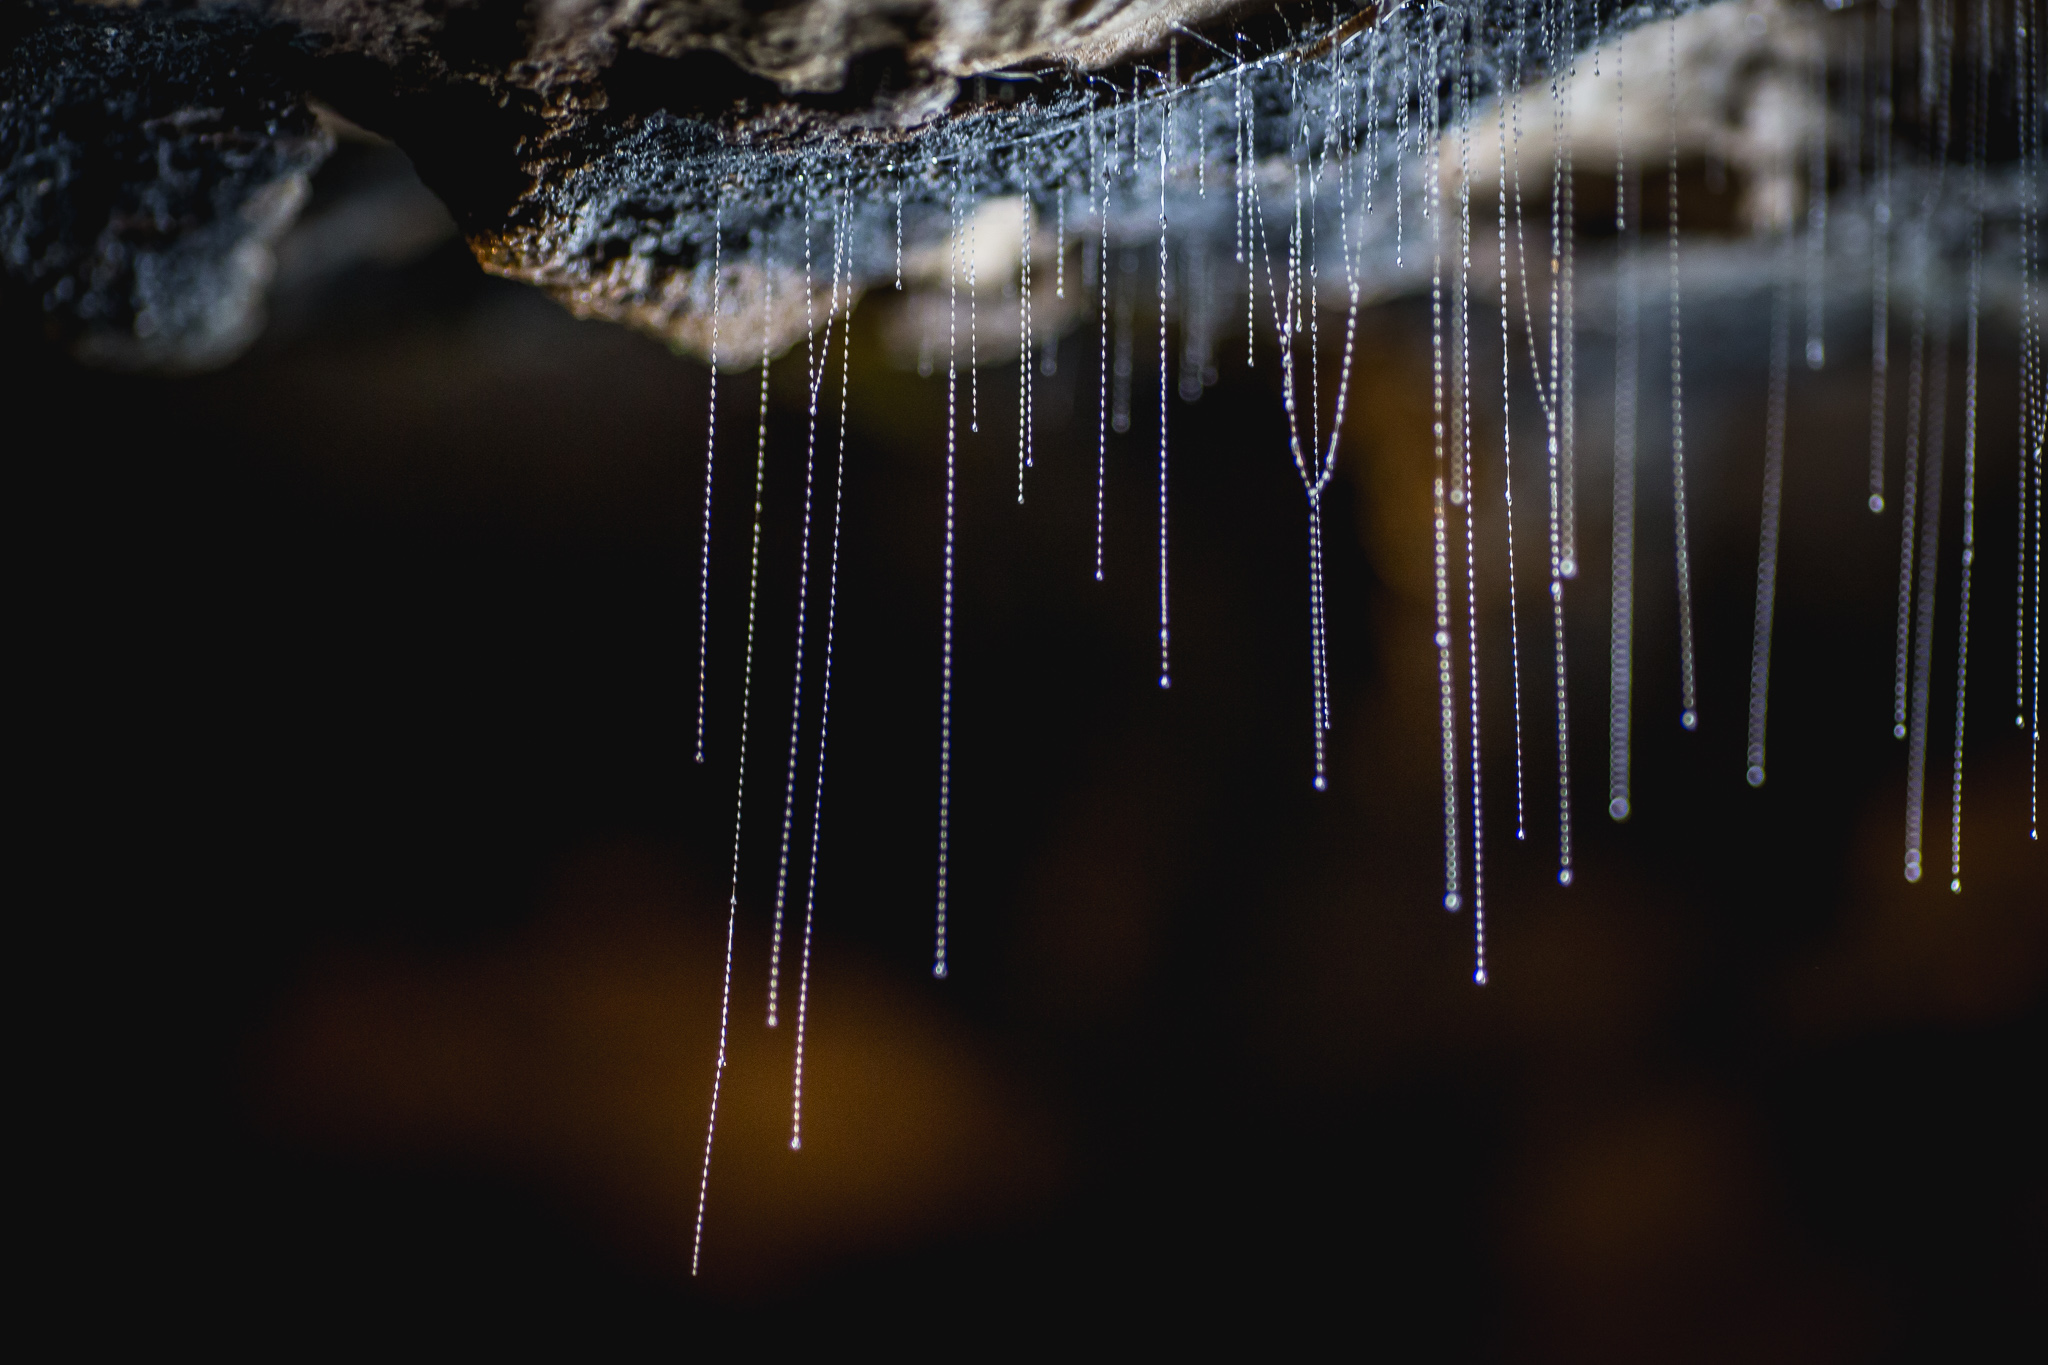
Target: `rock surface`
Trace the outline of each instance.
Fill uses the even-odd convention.
[[[645,326],[700,354],[710,347],[701,253],[710,180],[733,157],[762,149],[886,144],[959,108],[962,77],[1037,67],[1105,68],[1158,44],[1170,26],[1263,7],[1261,0],[809,0],[765,8],[724,0],[222,0],[205,4],[45,0],[4,19],[6,99],[0,101],[0,220],[9,308],[92,362],[175,369],[204,367],[230,358],[260,327],[272,246],[303,202],[306,179],[332,145],[308,108],[309,95],[400,143],[449,206],[487,268],[545,286],[575,310]],[[782,343],[803,323],[793,275],[762,263],[733,277],[735,355]],[[742,253],[763,215],[740,213],[735,245]],[[778,304],[769,277],[786,277]]]
[[[263,296],[273,269],[272,247],[295,217],[332,142],[304,103],[305,62],[282,31],[242,14],[192,15],[126,10],[95,15],[92,22],[46,22],[12,34],[0,63],[0,256],[4,260],[7,312],[38,326],[85,361],[124,368],[196,369],[230,360],[261,329]]]
[[[717,0],[210,0],[206,3],[44,0],[5,19],[7,97],[0,105],[0,232],[8,313],[35,323],[86,359],[177,369],[222,362],[258,328],[271,250],[330,143],[311,110],[322,105],[401,146],[489,270],[542,286],[578,314],[628,322],[703,357],[716,348],[720,364],[742,365],[795,339],[827,299],[830,264],[816,258],[806,295],[803,253],[832,251],[810,219],[844,221],[845,297],[894,272],[899,235],[913,255],[945,239],[955,213],[994,193],[1083,193],[1096,130],[1116,173],[1135,185],[1147,175],[1162,120],[1157,94],[1176,78],[1177,138],[1205,140],[1212,156],[1236,144],[1240,108],[1255,159],[1294,147],[1294,108],[1355,94],[1418,52],[1421,10],[1382,23],[1377,7],[1252,0]],[[1494,49],[1515,30],[1510,4],[1479,0],[1469,54],[1476,90],[1491,89]],[[1175,227],[1229,233],[1225,194],[1175,204]],[[1138,239],[1157,230],[1138,194],[1111,231]],[[1226,52],[1267,59],[1237,89]],[[1595,38],[1590,6],[1578,47]]]

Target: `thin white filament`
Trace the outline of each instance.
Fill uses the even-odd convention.
[[[1569,719],[1563,582],[1567,574],[1565,451],[1570,439],[1568,372],[1571,347],[1564,336],[1572,327],[1563,275],[1573,226],[1567,220],[1564,197],[1569,191],[1564,148],[1567,136],[1560,67],[1562,18],[1553,20],[1548,57],[1553,98],[1553,170],[1551,287],[1551,404],[1549,410],[1549,558],[1552,617],[1558,775],[1559,844],[1558,882],[1567,886],[1572,882],[1571,815],[1569,756]]]
[[[1628,213],[1630,182],[1626,166],[1624,70],[1620,44],[1615,55],[1617,102],[1616,212],[1617,267],[1616,346],[1610,637],[1610,730],[1609,815],[1616,821],[1626,820],[1631,812],[1632,655],[1638,376],[1639,351],[1636,276],[1639,217],[1632,223]]]
[[[947,927],[949,864],[955,545],[958,363],[957,328],[961,213],[957,180],[950,205],[952,253],[949,268],[948,401],[942,589],[939,790],[934,977],[942,979],[947,975]]]
[[[2037,116],[2040,51],[2032,0],[2022,0],[2014,5],[2015,96],[2020,112],[2021,256],[2021,384],[2018,464],[2015,615],[2015,721],[2018,728],[2029,729],[2029,838],[2039,839],[2039,653],[2041,592],[2043,392],[2044,384],[2039,301],[2039,209],[2037,203],[2040,132]]]
[[[1954,739],[1951,780],[1951,893],[1961,892],[1963,767],[1966,724],[1969,638],[1974,531],[1981,289],[1983,254],[1985,147],[1992,62],[1990,7],[1985,4],[1978,7],[1977,64],[1971,134],[1971,218],[1966,313],[1966,347],[1964,457]]]
[[[1058,188],[1057,197],[1057,246],[1055,255],[1056,277],[1056,297],[1064,300],[1064,268],[1067,246],[1067,184],[1064,179]]]
[[[1809,140],[1806,242],[1806,333],[1804,357],[1808,369],[1819,370],[1824,365],[1828,157],[1827,83],[1827,40],[1824,34],[1817,34],[1811,72],[1814,115]]]
[[[1434,452],[1433,512],[1436,624],[1438,663],[1445,854],[1445,909],[1455,911],[1463,904],[1460,889],[1461,859],[1458,820],[1458,731],[1453,676],[1448,577],[1447,476],[1443,283],[1443,238],[1439,160],[1433,157],[1424,159],[1425,192],[1422,207],[1432,226],[1432,263],[1431,288],[1433,430]],[[1402,145],[1406,142],[1406,95],[1404,91]]]
[[[738,747],[733,848],[717,1054],[693,1239],[692,1276],[697,1274],[701,1258],[709,1177],[723,1075],[727,1065],[733,957],[735,939],[751,701],[751,678],[755,642],[767,446],[771,331],[764,327],[762,337],[759,416],[757,428],[757,458],[749,573],[748,607],[743,670],[742,705]],[[764,270],[764,306],[772,310],[773,269]]]
[[[1915,578],[1923,397],[1927,336],[1927,321],[1923,290],[1913,309],[1909,347],[1906,413],[1906,441],[1902,459],[1900,561],[1896,619],[1893,700],[1893,737],[1904,739],[1907,733],[1909,655],[1912,635],[1913,586]]]
[[[843,502],[850,359],[850,326],[842,331],[838,453],[835,469],[832,527],[819,710],[819,731],[811,826],[811,839],[799,975],[792,1099],[791,1150],[801,1148],[803,1081],[808,1012],[808,988],[812,951],[820,848],[836,620],[836,603]],[[851,231],[850,225],[840,226],[835,245],[835,278],[843,277],[846,239]]]
[[[1668,127],[1670,137],[1667,166],[1667,230],[1669,273],[1670,369],[1670,427],[1674,522],[1674,545],[1680,650],[1681,726],[1692,731],[1698,724],[1695,651],[1691,599],[1684,455],[1679,199],[1678,123],[1678,92],[1675,24],[1667,24]]]
[[[1020,506],[1025,502],[1025,472],[1031,461],[1032,413],[1031,278],[1032,203],[1028,194],[1023,197],[1020,219],[1019,310],[1019,387],[1017,499]]]
[[[1475,984],[1486,985],[1483,820],[1476,555],[1475,505],[1477,498],[1472,462],[1469,291],[1471,270],[1470,151],[1470,54],[1463,44],[1470,37],[1461,29],[1460,74],[1458,89],[1460,165],[1459,207],[1460,215],[1458,298],[1460,455],[1465,493],[1463,513],[1468,677],[1469,764],[1472,838],[1472,873],[1470,882],[1474,912]]]
[[[1929,150],[1935,165],[1915,218],[1915,265],[1918,281],[1914,310],[1907,402],[1908,431],[1901,532],[1901,561],[1894,675],[1894,735],[1924,747],[1924,725],[1916,730],[1910,718],[1914,685],[1913,623],[1916,611],[1932,612],[1931,586],[1915,601],[1913,589],[1917,565],[1924,582],[1931,582],[1932,567],[1916,561],[1917,546],[1929,542],[1927,522],[1938,537],[1939,498],[1913,492],[1920,441],[1925,440],[1931,489],[1938,495],[1946,374],[1946,319],[1936,353],[1937,374],[1924,397],[1928,418],[1923,434],[1922,422],[1924,366],[1928,326],[1927,304],[1932,286],[1934,220],[1944,192],[1950,109],[1946,21],[1930,2],[1921,8],[1921,101],[1932,113]],[[1917,777],[1909,774],[1910,835],[1910,881],[1920,876]],[[1911,771],[1918,772],[1925,763],[1908,758]],[[1923,633],[1932,627],[1923,621]]]
[[[1948,334],[1945,326],[1934,337],[1927,408],[1926,455],[1921,504],[1918,595],[1909,718],[1906,823],[1905,879],[1917,883],[1923,872],[1923,816],[1926,752],[1936,600],[1947,384]]]
[[[1099,235],[1096,270],[1099,327],[1098,350],[1098,454],[1096,477],[1095,555],[1094,578],[1098,583],[1104,580],[1106,488],[1106,440],[1108,427],[1109,337],[1109,185],[1103,170],[1098,139],[1095,103],[1091,93],[1088,130],[1091,152],[1091,198],[1096,198]]]
[[[1253,266],[1262,254],[1267,263],[1276,336],[1280,349],[1283,407],[1287,418],[1289,453],[1306,496],[1310,583],[1311,715],[1314,760],[1313,785],[1317,791],[1327,790],[1326,737],[1330,722],[1324,563],[1322,553],[1321,500],[1335,473],[1354,357],[1359,291],[1352,246],[1349,202],[1341,206],[1342,246],[1349,297],[1342,359],[1327,445],[1313,425],[1308,443],[1302,437],[1293,319],[1304,305],[1303,292],[1311,292],[1307,304],[1312,327],[1314,323],[1312,285],[1303,286],[1300,243],[1303,230],[1301,183],[1298,164],[1294,178],[1295,212],[1289,245],[1288,272],[1284,293],[1266,247],[1262,221],[1258,229]]]
[[[2016,594],[2016,624],[2020,634],[2018,689],[2024,691],[2024,703],[2016,720],[2029,731],[2029,839],[2039,839],[2039,807],[2042,567],[2044,500],[2043,444],[2048,427],[2048,381],[2044,381],[2039,298],[2039,209],[2035,199],[2039,184],[2040,130],[2035,112],[2039,101],[2040,38],[2032,0],[2015,5],[2016,48],[2022,56],[2017,92],[2027,116],[2022,119],[2023,287],[2022,343],[2026,360],[2019,468],[2020,535],[2016,556],[2021,589]],[[2028,549],[2028,477],[2032,473],[2031,554]]]
[[[1789,227],[1783,233],[1778,283],[1774,290],[1765,437],[1763,484],[1748,721],[1746,782],[1758,788],[1765,782],[1767,708],[1779,547],[1790,359],[1790,323],[1794,237]]]
[[[967,237],[964,252],[967,270],[969,314],[969,352],[968,361],[970,386],[969,431],[978,434],[979,393],[978,308],[978,248],[979,202],[969,202],[965,218]]]
[[[1168,149],[1171,133],[1171,104],[1162,102],[1159,155],[1158,341],[1159,453],[1158,482],[1159,685],[1163,690],[1171,684],[1168,554],[1168,462],[1169,440],[1167,298],[1168,282]]]
[[[836,248],[841,213],[834,213],[835,262],[828,310],[822,343],[812,336],[812,276],[811,239],[817,201],[813,193],[804,223],[807,393],[807,418],[805,475],[792,678],[790,728],[772,929],[766,1026],[779,1026],[780,966],[791,845],[793,836],[797,773],[802,731],[804,664],[807,640],[809,575],[813,522],[819,393],[828,367],[833,330],[840,304],[839,254]]]
[[[1515,552],[1511,385],[1512,367],[1510,326],[1508,193],[1496,192],[1496,221],[1501,342],[1501,432],[1513,730],[1515,785],[1515,838],[1525,842],[1527,829],[1523,722],[1520,685],[1518,580]],[[1497,104],[1497,137],[1503,181],[1509,169],[1509,109],[1515,109],[1515,140],[1519,147],[1520,47],[1522,36],[1518,26],[1507,88],[1501,91]],[[1523,230],[1518,154],[1514,170],[1514,234],[1519,252]],[[1521,265],[1523,299],[1526,315],[1528,295],[1525,258]]]
[[[1560,305],[1563,348],[1559,375],[1560,409],[1559,576],[1567,580],[1577,576],[1576,495],[1576,337],[1575,276],[1576,218],[1575,166],[1569,107],[1570,90],[1576,83],[1578,0],[1564,0],[1559,22],[1566,79],[1559,89],[1560,133],[1554,144],[1559,155],[1561,192],[1556,202],[1561,218],[1561,272]]]
[[[723,188],[714,199],[712,302],[712,324],[709,363],[709,384],[700,575],[700,599],[697,707],[695,742],[695,762],[704,763],[708,676],[709,576],[716,438],[719,323],[722,305],[722,224]]]
[[[1878,13],[1879,52],[1875,60],[1877,80],[1873,105],[1876,123],[1872,138],[1875,181],[1871,211],[1872,301],[1872,370],[1869,483],[1867,504],[1872,514],[1884,511],[1892,221],[1892,79],[1894,9],[1885,6]]]

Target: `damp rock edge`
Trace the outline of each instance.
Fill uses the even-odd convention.
[[[1034,167],[1014,148],[1077,129],[1092,108],[1160,90],[1178,52],[1182,80],[1234,42],[1248,55],[1308,65],[1384,19],[1378,4],[1211,0],[799,0],[758,14],[733,0],[37,0],[1,22],[15,88],[58,82],[78,114],[59,162],[92,173],[52,178],[43,99],[0,100],[6,305],[86,360],[162,369],[199,369],[228,360],[259,331],[272,247],[296,215],[307,179],[332,145],[309,100],[395,142],[445,203],[485,270],[540,286],[579,315],[625,322],[701,359],[710,355],[711,256],[735,269],[718,362],[737,365],[803,335],[803,280],[785,243],[825,174],[867,216],[848,262],[847,297],[890,273],[884,223],[898,198],[913,250],[945,237],[952,197],[1032,190],[1076,173],[1071,148]],[[1485,86],[1516,9],[1502,0],[1474,0],[1470,71]],[[1263,95],[1253,100],[1255,157],[1284,147],[1284,113]],[[1700,7],[1694,0],[1628,10],[1630,24]],[[153,224],[141,238],[106,237],[115,220]],[[1604,31],[1588,8],[1577,42],[1589,46]],[[153,135],[159,157],[117,150]],[[102,205],[161,204],[142,217]]]

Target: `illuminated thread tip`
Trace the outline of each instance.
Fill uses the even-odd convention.
[[[1961,889],[1960,880],[1956,879],[1951,881],[1949,889],[1954,893],[1959,894]]]
[[[1823,344],[1817,339],[1811,339],[1806,343],[1805,354],[1806,363],[1809,369],[1818,370],[1822,369],[1824,365],[1824,353]]]
[[[1319,791],[1323,791],[1327,789],[1326,779],[1320,775],[1315,777],[1313,783],[1315,790]]]
[[[1457,892],[1447,893],[1444,899],[1444,908],[1449,911],[1457,911],[1461,905],[1461,897]]]
[[[1681,727],[1689,731],[1696,730],[1698,722],[1697,712],[1691,709],[1682,710],[1680,718]]]
[[[1876,495],[1872,495],[1868,501],[1869,510],[1873,513],[1881,513],[1884,509],[1885,504],[1883,497]]]
[[[1906,727],[1901,724],[1895,724],[1893,731],[1894,737],[1898,739],[1904,739],[1906,736]]]
[[[1573,879],[1573,875],[1570,869],[1562,869],[1558,874],[1558,880],[1560,885],[1565,886],[1571,886]]]
[[[771,1029],[778,1026],[778,1016],[772,1014],[767,1017],[766,1026]]]
[[[935,979],[945,979],[948,974],[948,970],[945,964],[939,963],[934,965],[932,973]]]
[[[1618,797],[1609,802],[1608,812],[1613,820],[1624,821],[1630,816],[1630,803],[1624,798]]]
[[[1159,680],[1159,686],[1163,689],[1170,688],[1170,676],[1162,674]]]
[[[801,1142],[800,1138],[792,1137],[789,1146],[792,1151],[797,1151],[801,1149]]]
[[[1747,770],[1746,776],[1748,784],[1753,787],[1761,787],[1765,780],[1765,771],[1760,765],[1751,765]]]
[[[1922,870],[1918,850],[1909,850],[1905,862],[1904,874],[1907,881],[1917,883],[1920,879]]]
[[[1576,577],[1577,571],[1576,559],[1566,558],[1560,561],[1560,575],[1567,579]]]
[[[1484,969],[1476,969],[1474,975],[1474,983],[1481,986],[1487,985],[1487,975]]]

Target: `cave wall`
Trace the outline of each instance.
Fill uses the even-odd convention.
[[[197,369],[229,360],[259,329],[273,251],[340,127],[392,139],[444,203],[485,269],[544,288],[574,312],[638,326],[701,358],[711,353],[716,294],[723,364],[744,364],[799,337],[830,291],[797,268],[805,222],[819,215],[847,218],[845,299],[895,272],[898,234],[910,259],[927,258],[975,203],[999,194],[1087,192],[1107,175],[1113,235],[1151,235],[1158,181],[1147,160],[1115,147],[1157,144],[1171,103],[1178,162],[1203,154],[1218,181],[1229,175],[1241,116],[1255,161],[1291,155],[1302,108],[1352,142],[1389,164],[1422,148],[1396,149],[1393,89],[1406,79],[1423,122],[1440,122],[1463,76],[1479,99],[1515,78],[1541,80],[1544,51],[1587,53],[1617,32],[1700,5],[1572,6],[1551,38],[1543,5],[1476,0],[1466,9],[1235,0],[807,0],[766,8],[724,0],[219,0],[206,3],[40,0],[8,15],[0,82],[0,240],[7,318],[98,364]],[[1684,152],[1767,177],[1775,143],[1753,129],[1816,28],[1820,5],[1744,0],[1714,7],[1686,43]],[[1227,232],[1227,212],[1177,164],[1171,177],[1175,231]],[[1108,170],[1088,157],[1108,145]]]

